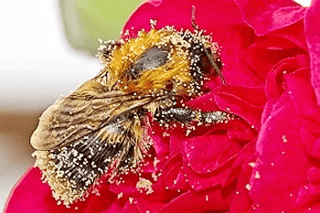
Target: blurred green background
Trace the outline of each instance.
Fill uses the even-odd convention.
[[[71,46],[78,50],[87,52],[93,55],[97,52],[99,45],[98,39],[100,38],[104,40],[111,39],[117,39],[122,28],[125,22],[133,11],[144,1],[140,0],[60,0],[60,5],[64,29],[67,39]]]

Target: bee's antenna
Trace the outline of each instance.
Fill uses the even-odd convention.
[[[195,17],[195,13],[196,9],[194,5],[192,5],[192,18],[191,16],[192,27],[197,30],[199,30],[199,26],[196,24]]]
[[[212,56],[212,54],[211,56],[206,48],[204,48],[204,51],[209,60],[210,63],[216,71],[220,77],[222,81],[222,84],[225,85],[226,85],[226,82],[224,77],[221,72],[221,71],[218,66],[216,62],[214,60]],[[196,8],[193,4],[192,7],[192,18],[191,16],[192,27],[196,30],[200,30],[200,29],[195,20],[195,14]]]

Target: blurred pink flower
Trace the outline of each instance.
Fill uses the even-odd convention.
[[[154,141],[154,152],[142,170],[141,176],[130,174],[123,177],[124,181],[120,184],[100,184],[99,189],[100,195],[92,194],[84,201],[78,202],[67,208],[62,205],[56,205],[48,185],[41,182],[39,169],[31,169],[21,180],[13,191],[6,208],[6,213],[19,212],[146,212],[239,212],[320,212],[320,118],[320,73],[319,69],[320,51],[320,0],[315,0],[310,8],[306,9],[289,0],[271,0],[265,1],[249,0],[186,0],[182,1],[166,0],[154,0],[143,4],[134,13],[125,25],[124,30],[129,29],[132,37],[141,29],[150,30],[150,19],[157,20],[157,29],[169,25],[179,29],[192,29],[191,22],[192,5],[196,6],[196,21],[200,28],[205,29],[222,48],[221,57],[224,64],[223,72],[228,86],[222,86],[219,78],[211,80],[204,85],[209,92],[187,103],[189,106],[209,111],[219,109],[231,112],[243,118],[229,123],[208,127],[199,127],[187,137],[181,129],[165,130],[153,122],[150,134]],[[149,189],[138,189],[137,182],[147,179],[151,185]],[[153,164],[153,157],[157,158],[157,164]]]

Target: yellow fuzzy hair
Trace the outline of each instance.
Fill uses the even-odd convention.
[[[148,32],[141,31],[137,38],[131,39],[123,44],[121,47],[115,49],[113,52],[109,62],[105,64],[104,72],[108,72],[107,86],[110,87],[116,84],[118,89],[127,92],[147,93],[151,91],[156,92],[160,90],[169,84],[174,82],[176,87],[175,89],[180,93],[187,93],[187,86],[193,81],[190,71],[189,55],[187,49],[189,44],[178,34],[178,32],[171,28],[168,28],[159,30],[153,29]],[[144,71],[140,77],[136,80],[128,79],[127,73],[131,65],[137,61],[142,54],[153,46],[162,47],[169,50],[169,59],[167,63],[159,67],[149,70]]]

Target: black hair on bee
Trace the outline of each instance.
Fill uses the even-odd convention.
[[[83,197],[90,187],[94,185],[99,177],[103,176],[110,168],[119,172],[133,170],[143,160],[143,156],[152,143],[146,133],[148,128],[148,116],[151,115],[155,121],[163,125],[173,122],[189,125],[194,122],[206,124],[224,122],[232,119],[233,115],[221,111],[201,112],[196,109],[186,108],[180,101],[201,94],[202,84],[206,76],[219,75],[225,85],[225,81],[221,73],[222,64],[219,57],[218,45],[212,41],[211,37],[204,34],[194,22],[194,9],[192,19],[194,31],[178,31],[171,27],[155,29],[154,24],[149,32],[140,31],[136,38],[125,39],[101,42],[99,55],[104,67],[97,76],[81,85],[78,89],[68,96],[59,99],[43,113],[39,120],[38,126],[31,138],[31,144],[35,148],[36,166],[41,169],[45,179],[51,187],[54,197],[67,205]]]

